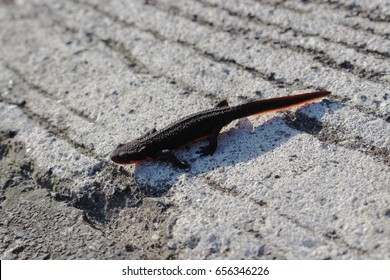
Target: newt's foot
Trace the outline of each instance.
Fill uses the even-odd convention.
[[[202,155],[200,156],[204,156],[213,155],[213,154],[215,150],[211,149],[210,146],[203,146],[205,147],[201,147],[199,151],[198,151],[195,153]]]

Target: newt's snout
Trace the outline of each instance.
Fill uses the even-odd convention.
[[[117,164],[131,164],[137,162],[132,160],[127,158],[128,157],[121,156],[117,153],[116,152],[115,150],[110,156],[110,159]]]
[[[137,162],[142,161],[148,158],[146,154],[144,153],[146,149],[137,149],[139,150],[134,149],[134,147],[124,144],[119,144],[117,148],[111,153],[110,158],[112,161],[118,164],[132,164]]]
[[[121,158],[117,153],[116,155],[115,151],[110,155],[110,158],[113,162],[117,163],[121,163]]]
[[[125,145],[123,144],[119,144],[110,155],[110,159],[114,162],[118,164],[122,164],[126,163],[124,161],[126,160],[124,155],[126,154],[120,149]]]

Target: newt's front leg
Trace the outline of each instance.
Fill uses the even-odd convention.
[[[190,166],[187,162],[183,161],[181,161],[176,157],[172,151],[165,149],[167,150],[163,150],[159,151],[156,155],[156,158],[162,158],[166,159],[172,163],[175,166],[179,168],[184,169],[190,168]]]
[[[200,151],[196,152],[202,156],[213,155],[217,148],[218,136],[221,130],[226,124],[222,124],[224,125],[216,126],[214,127],[207,139],[208,139],[209,145],[200,148]],[[227,100],[220,100],[215,106],[215,108],[218,108],[229,107]]]
[[[220,125],[222,126],[218,126],[214,127],[211,133],[208,138],[208,142],[209,142],[208,146],[201,147],[200,150],[201,151],[196,152],[202,156],[213,155],[217,148],[218,137],[220,132],[224,125]]]

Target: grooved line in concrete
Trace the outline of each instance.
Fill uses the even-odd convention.
[[[322,39],[325,41],[345,46],[355,50],[355,51],[360,52],[366,54],[368,53],[375,56],[385,58],[390,57],[390,52],[384,52],[373,50],[365,49],[364,45],[359,45],[357,44],[353,45],[347,42],[341,41],[333,41],[331,38],[322,36],[318,34],[314,33],[307,32],[291,27],[291,30],[306,37],[317,37]],[[270,22],[265,21],[256,15],[246,16],[241,13],[237,11],[234,11],[228,8],[219,6],[219,5],[211,3],[206,0],[196,0],[199,2],[205,5],[205,6],[216,7],[227,12],[232,16],[240,17],[238,18],[243,19],[249,19],[249,21],[252,21],[257,24],[261,23],[263,25],[267,25],[267,24],[275,26],[286,30],[286,27],[282,25]]]
[[[351,245],[347,242],[341,237],[335,233],[325,233],[316,231],[308,226],[303,224],[297,219],[285,213],[281,213],[277,210],[274,211],[282,218],[286,220],[291,222],[298,227],[308,232],[314,236],[319,236],[319,235],[323,237],[330,242],[337,244],[339,246],[345,247],[350,250],[354,250],[360,254],[368,254],[368,251]],[[222,184],[208,178],[204,178],[207,184],[214,189],[232,197],[243,196],[248,195],[236,190],[229,190]],[[260,201],[256,199],[252,198],[250,200],[256,205],[262,207],[267,204],[261,200]]]
[[[269,38],[262,37],[261,41],[262,45],[272,45],[273,47],[277,47],[281,49],[288,49],[294,52],[299,53],[303,52],[316,56],[313,58],[321,64],[327,66],[331,68],[339,71],[351,73],[359,78],[374,82],[381,83],[385,83],[378,80],[378,77],[382,76],[384,72],[378,72],[368,71],[358,66],[354,65],[353,69],[346,69],[336,62],[331,56],[327,55],[324,51],[313,48],[290,44],[288,41],[283,41]],[[170,9],[174,8],[180,11],[179,14],[174,14],[175,16],[179,16],[185,19],[190,20],[192,19],[192,16],[182,11],[176,6],[166,6],[157,2],[149,3],[149,5],[154,7],[158,10],[165,12],[169,12]],[[205,26],[214,30],[215,31],[224,32],[224,29],[219,27],[215,27],[214,23],[202,18],[197,15],[196,23]],[[286,28],[282,28],[277,26],[280,30],[280,32],[287,32]],[[265,25],[264,23],[258,22],[257,25]],[[241,27],[234,27],[240,32]],[[196,48],[192,43],[191,47]]]
[[[256,76],[279,86],[282,87],[288,86],[289,87],[296,86],[296,84],[289,82],[284,82],[282,83],[278,80],[274,79],[272,75],[268,75],[264,73],[253,67],[244,65],[231,58],[217,57],[216,54],[210,53],[207,51],[201,49],[194,44],[186,42],[179,40],[172,40],[155,31],[148,29],[143,28],[139,26],[135,23],[130,23],[124,20],[118,19],[118,17],[109,13],[94,5],[87,3],[81,2],[77,0],[72,0],[72,2],[90,7],[95,10],[95,11],[108,17],[112,20],[117,22],[127,27],[134,28],[152,35],[158,40],[162,41],[168,41],[171,43],[176,43],[180,45],[185,47],[189,47],[198,53],[199,55],[218,63],[222,63],[241,70],[247,71],[252,74]],[[390,122],[390,118],[377,113],[375,110],[366,108],[355,104],[350,104],[351,99],[346,97],[338,100],[340,102],[356,109],[361,112],[380,118],[384,119],[385,121]],[[322,88],[309,85],[304,85],[304,89],[325,90]],[[333,100],[338,97],[332,96]]]

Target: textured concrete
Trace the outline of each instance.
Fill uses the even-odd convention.
[[[0,203],[0,259],[326,259],[390,259],[390,24],[390,7],[386,1],[315,0],[311,1],[268,0],[260,1],[207,0],[111,1],[102,5],[97,0],[25,1],[0,1]],[[189,171],[175,169],[169,163],[152,161],[124,167],[113,164],[107,156],[117,145],[135,138],[153,128],[159,129],[185,115],[208,108],[221,99],[237,104],[253,99],[294,94],[323,89],[334,92],[329,98],[296,109],[238,120],[225,128],[219,138],[219,147],[213,157],[200,157],[195,153],[205,142],[177,150],[178,156],[192,164]]]

